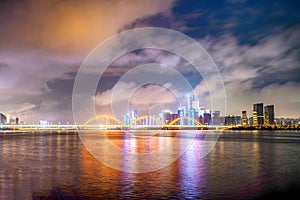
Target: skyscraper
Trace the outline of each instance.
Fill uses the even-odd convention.
[[[131,119],[136,119],[138,114],[137,115],[137,110],[135,109],[131,111]]]
[[[178,110],[178,117],[181,118],[180,121],[180,125],[184,125],[184,118],[183,117],[185,116],[184,107],[180,107]]]
[[[258,124],[258,122],[257,118],[258,120],[257,115],[257,111],[253,111],[252,123],[251,124],[255,126],[259,125]]]
[[[274,117],[275,119],[274,114],[274,105],[268,105],[264,107],[265,113],[265,124],[268,125],[274,125]]]
[[[193,95],[188,94],[187,97],[187,111],[188,111],[192,108],[193,108],[194,95],[192,94]]]
[[[194,114],[196,113],[194,108],[191,108],[189,111],[188,116],[190,119],[188,121],[188,125],[194,125],[194,120],[191,119],[195,119],[196,115]]]
[[[5,115],[1,113],[0,114],[0,124],[4,124],[6,121],[7,120]]]
[[[215,125],[219,125],[223,124],[222,121],[222,119],[220,115],[221,115],[220,111],[213,111],[212,116],[212,124]]]
[[[203,123],[206,125],[210,125],[211,121],[211,114],[209,113],[204,113],[203,119]]]
[[[247,115],[247,111],[242,111],[242,125],[245,126],[248,124]]]
[[[232,126],[236,125],[236,121],[235,116],[231,115],[227,115],[229,116],[225,116],[225,120],[224,124],[228,126]]]
[[[11,120],[10,118],[10,114],[8,114],[6,119],[6,123],[9,124],[10,124]]]
[[[254,112],[256,112],[257,116],[257,125],[263,125],[264,123],[264,116],[263,107],[263,103],[256,103],[258,104],[253,104],[253,119],[254,117]]]
[[[130,116],[127,114],[123,116],[123,121],[124,125],[129,125],[130,123]]]

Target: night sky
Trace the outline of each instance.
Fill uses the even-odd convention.
[[[179,31],[191,37],[200,43],[212,57],[220,71],[224,81],[227,97],[227,114],[241,115],[241,110],[246,110],[251,113],[253,103],[263,102],[267,104],[275,104],[275,117],[300,117],[300,11],[300,1],[252,0],[237,0],[217,1],[205,0],[191,1],[187,0],[177,1],[126,0],[120,1],[102,1],[66,0],[62,1],[48,0],[39,1],[35,0],[8,0],[0,2],[0,112],[15,117],[17,116],[29,123],[43,119],[54,122],[61,121],[72,121],[72,90],[76,73],[84,59],[95,46],[112,35],[128,29],[143,27],[163,27]],[[202,106],[209,108],[209,95],[205,89],[205,83],[191,68],[187,62],[176,55],[161,51],[148,49],[129,53],[115,61],[100,80],[101,88],[97,89],[96,100],[97,107],[109,105],[108,97],[113,86],[126,71],[139,64],[155,61],[173,67],[182,73],[192,84]],[[145,105],[155,101],[159,103],[172,103],[173,97],[162,87],[155,85],[149,85],[141,88],[133,99],[138,105]],[[125,83],[124,87],[131,87]]]

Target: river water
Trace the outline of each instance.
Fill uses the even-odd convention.
[[[279,197],[286,197],[296,193],[299,197],[300,185],[300,132],[292,131],[226,131],[220,132],[220,137],[212,149],[205,157],[201,157],[201,145],[203,145],[203,135],[209,132],[199,132],[193,137],[181,137],[185,140],[193,140],[192,146],[177,159],[166,166],[151,172],[141,173],[131,173],[113,168],[97,160],[84,145],[76,132],[36,132],[0,132],[0,199],[146,199],[257,199]],[[126,137],[121,133],[114,133],[113,137],[109,136],[109,140],[119,148],[128,151],[135,151],[139,153],[148,153],[156,149],[167,141],[174,137],[157,135],[153,137]],[[104,156],[112,157],[108,148]],[[135,160],[134,165],[140,166]]]

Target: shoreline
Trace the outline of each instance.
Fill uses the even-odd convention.
[[[263,131],[263,130],[272,131],[283,130],[300,131],[300,126],[296,125],[298,126],[172,126],[154,127],[150,128],[144,127],[132,129],[126,128],[115,127],[103,129],[91,128],[84,129],[74,128],[27,128],[25,129],[17,127],[4,128],[0,128],[0,133],[6,133],[4,132],[10,133],[15,132],[19,133],[26,132],[35,132],[40,131],[53,132],[51,131],[60,132],[76,132],[81,130],[82,131],[131,131],[129,130],[136,131],[153,131],[164,130],[168,131],[185,130],[220,130],[220,131],[224,130],[239,131],[243,130],[256,131],[254,130]]]

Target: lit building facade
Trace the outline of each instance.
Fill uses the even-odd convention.
[[[264,107],[265,113],[265,124],[268,125],[274,125],[274,121],[275,117],[274,112],[274,105],[268,105]]]
[[[257,111],[253,111],[253,115],[252,122],[251,124],[255,126],[259,125],[258,124],[258,122]]]
[[[5,115],[1,113],[0,114],[0,124],[2,124],[6,123],[7,119]]]
[[[242,111],[242,125],[244,126],[248,125],[247,111]]]
[[[257,120],[257,124],[255,125],[264,125],[264,116],[263,107],[264,109],[263,103],[256,103],[258,104],[253,104],[253,119],[254,117],[254,112],[256,112]]]

